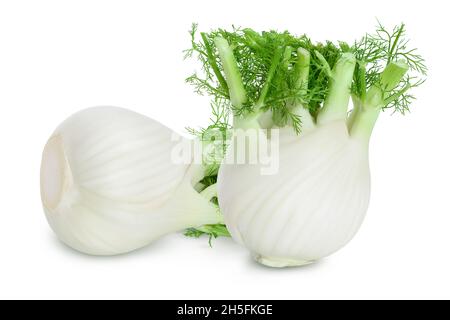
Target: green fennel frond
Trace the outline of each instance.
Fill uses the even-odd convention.
[[[233,27],[231,31],[220,29],[200,34],[202,39],[196,40],[197,26],[194,24],[191,32],[192,44],[191,48],[185,51],[188,57],[194,57],[194,52],[201,65],[202,75],[194,74],[185,80],[194,86],[196,92],[212,96],[215,101],[219,101],[224,104],[228,98],[228,89],[224,80],[223,71],[217,50],[214,44],[214,39],[218,37],[224,38],[232,48],[235,59],[237,63],[247,97],[246,102],[240,106],[229,105],[235,115],[244,116],[260,111],[272,111],[274,124],[281,126],[289,124],[299,133],[301,126],[301,118],[293,112],[293,108],[300,104],[307,108],[313,115],[317,112],[326,95],[328,89],[329,71],[344,50],[330,42],[315,44],[305,35],[297,37],[286,31],[282,32],[275,31],[257,32],[248,28],[244,29]],[[317,54],[312,56],[308,81],[309,85],[305,89],[296,85],[297,75],[295,68],[298,48],[304,48]],[[327,68],[323,68],[325,59]]]
[[[352,45],[342,42],[313,43],[306,35],[296,36],[286,31],[281,32],[272,30],[260,32],[247,28],[238,28],[233,26],[230,30],[218,29],[198,34],[197,25],[194,24],[191,31],[191,48],[185,51],[186,57],[196,57],[201,64],[201,73],[196,73],[185,80],[193,85],[197,93],[212,96],[214,101],[224,108],[229,108],[235,116],[248,116],[271,110],[273,124],[279,126],[291,125],[297,133],[301,131],[302,119],[295,111],[295,107],[300,105],[308,110],[314,119],[317,116],[329,91],[332,70],[337,60],[346,52],[352,53],[356,58],[357,62],[351,88],[352,95],[363,102],[370,87],[378,87],[383,91],[384,99],[383,109],[390,109],[405,114],[414,98],[409,90],[422,84],[427,70],[423,59],[414,48],[410,48],[406,37],[404,23],[389,30],[379,23],[373,34],[367,34]],[[221,37],[226,40],[232,51],[246,95],[245,103],[235,106],[230,103],[229,89],[224,74],[224,70],[214,40]],[[394,88],[382,88],[381,83],[381,75],[387,64],[404,60],[409,68],[408,75]],[[305,87],[296,86],[298,75],[296,71],[297,51],[300,47],[310,53],[309,73]]]
[[[195,129],[193,128],[186,128],[188,132],[197,138],[204,145],[202,159],[205,172],[204,176],[194,188],[199,192],[217,183],[217,177],[219,168],[224,156],[227,146],[228,136],[231,129],[229,122],[230,107],[228,105],[228,100],[224,100],[219,97],[211,103],[211,112],[210,123],[208,127]],[[224,224],[215,224],[213,225],[206,225],[196,228],[190,228],[185,231],[186,236],[198,238],[203,235],[208,235],[210,245],[213,238],[221,236],[230,236]],[[217,197],[212,197],[211,202],[218,207]]]
[[[374,34],[367,34],[360,40],[354,43],[354,52],[359,66],[355,71],[354,81],[352,87],[352,93],[363,100],[368,89],[373,86],[379,86],[384,91],[385,101],[383,109],[390,109],[403,114],[408,111],[411,103],[415,98],[409,90],[423,84],[427,70],[423,57],[417,53],[417,48],[409,48],[409,41],[406,36],[405,26],[403,23],[395,27],[390,31],[379,22],[377,28]],[[403,60],[409,68],[408,72],[399,84],[394,88],[387,90],[380,85],[380,77],[385,67],[390,63]]]
[[[213,225],[205,225],[199,228],[190,228],[185,231],[184,235],[188,237],[191,237],[198,238],[204,235],[208,236],[209,238],[209,244],[211,248],[212,246],[212,239],[222,236],[225,237],[230,237],[230,235],[225,225],[221,224],[217,224]]]

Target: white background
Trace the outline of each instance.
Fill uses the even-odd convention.
[[[0,1],[0,8],[0,270],[0,298],[207,298],[214,299],[237,298],[297,299],[302,298],[450,298],[450,182],[449,129],[449,51],[448,32],[450,25],[445,1],[420,2],[410,1],[372,1],[366,5],[361,1],[193,1]],[[182,61],[182,50],[189,46],[188,28],[195,20],[203,30],[234,25],[261,29],[287,29],[296,34],[306,33],[315,40],[336,39],[351,41],[374,29],[377,17],[388,26],[404,21],[413,45],[419,47],[429,66],[428,82],[416,92],[418,99],[407,116],[383,114],[376,128],[371,142],[372,198],[367,218],[359,233],[348,246],[330,257],[308,267],[279,270],[265,268],[253,263],[246,250],[227,239],[218,239],[210,249],[206,239],[187,239],[179,234],[168,236],[142,250],[118,257],[100,258],[78,254],[60,243],[49,228],[42,212],[39,193],[39,168],[42,148],[54,128],[73,112],[89,106],[108,105],[127,107],[156,119],[181,132],[185,126],[195,126],[207,123],[209,112],[208,100],[197,97],[183,81],[195,66]]]

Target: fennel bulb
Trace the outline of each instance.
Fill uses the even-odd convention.
[[[235,240],[249,249],[256,260],[265,265],[276,267],[303,265],[327,256],[341,248],[355,235],[363,220],[368,207],[370,191],[370,177],[368,155],[369,140],[379,112],[389,108],[404,113],[412,100],[409,90],[423,82],[419,77],[427,72],[423,60],[415,51],[407,48],[403,24],[389,32],[380,25],[375,35],[367,35],[351,46],[343,42],[336,46],[331,42],[315,44],[306,36],[297,37],[285,32],[272,31],[259,33],[249,29],[236,29],[230,32],[221,29],[201,34],[202,41],[195,42],[196,25],[192,30],[193,44],[190,54],[197,53],[207,76],[203,78],[195,74],[187,79],[200,92],[210,94],[223,109],[232,109],[235,133],[219,171],[217,183],[219,205],[228,229]],[[271,175],[263,175],[262,163],[236,163],[235,150],[239,150],[237,132],[243,129],[248,131],[268,129],[260,139],[252,142],[243,149],[247,154],[279,136],[279,171]],[[350,96],[353,101],[353,110],[348,112]],[[277,135],[272,134],[273,130],[279,130]]]
[[[145,246],[165,234],[190,227],[219,223],[222,219],[215,205],[210,202],[211,194],[205,193],[201,195],[193,187],[204,175],[202,166],[189,163],[174,163],[171,154],[179,140],[185,139],[178,136],[168,128],[154,120],[128,110],[114,107],[96,107],[83,110],[71,116],[58,127],[47,142],[43,152],[41,167],[41,196],[47,220],[59,239],[76,250],[93,255],[113,255],[128,252]]]
[[[318,127],[304,136],[299,137],[290,129],[281,128],[279,146],[279,171],[272,175],[262,175],[262,166],[258,164],[223,164],[219,170],[218,183],[218,199],[228,230],[237,242],[247,247],[254,255],[257,261],[270,266],[302,265],[329,255],[347,243],[357,231],[363,220],[368,206],[370,190],[370,177],[368,159],[367,144],[363,141],[350,136],[344,121],[335,121]]]

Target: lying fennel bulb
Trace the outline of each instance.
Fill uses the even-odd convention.
[[[156,121],[128,110],[114,107],[97,107],[84,110],[71,116],[58,127],[48,141],[43,152],[41,168],[41,197],[48,222],[59,238],[70,247],[85,253],[95,255],[113,255],[127,252],[137,249],[170,232],[203,225],[221,223],[222,219],[217,208],[210,200],[215,194],[211,188],[204,190],[201,195],[192,187],[205,176],[203,166],[189,163],[174,163],[171,154],[181,138],[169,129]]]
[[[230,32],[221,29],[201,34],[201,41],[195,40],[196,26],[192,30],[192,48],[187,54],[197,54],[206,71],[204,79],[196,74],[186,79],[200,92],[212,95],[216,103],[233,111],[233,128],[238,129],[270,129],[255,144],[266,144],[279,136],[279,171],[271,175],[262,175],[262,163],[236,163],[234,151],[237,146],[237,138],[232,139],[225,160],[220,168],[218,178],[218,200],[228,229],[235,240],[249,249],[257,261],[268,266],[280,267],[306,264],[331,254],[342,247],[355,235],[363,220],[369,203],[370,183],[368,148],[371,133],[380,111],[388,109],[404,113],[412,100],[409,90],[424,81],[417,77],[426,73],[423,59],[407,46],[403,24],[390,32],[380,25],[375,35],[367,35],[353,45],[341,42],[337,46],[331,42],[315,44],[306,36],[297,37],[285,32],[281,33],[274,31],[258,33],[250,29],[235,29]],[[353,102],[353,110],[347,113],[350,96]],[[277,136],[272,133],[275,128],[280,128]],[[247,145],[245,152],[255,148]]]

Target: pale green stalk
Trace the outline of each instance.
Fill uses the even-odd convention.
[[[214,40],[222,65],[229,91],[230,101],[235,108],[241,108],[246,103],[247,99],[246,91],[243,84],[242,80],[232,49],[229,45],[226,39],[217,36]],[[260,127],[257,121],[257,116],[239,116],[234,113],[233,121],[234,127],[243,129],[256,128]]]
[[[368,142],[369,139],[376,121],[381,110],[389,101],[385,100],[385,94],[396,88],[408,70],[408,66],[404,61],[390,62],[381,75],[380,84],[372,86],[368,91],[365,101],[363,101],[358,112],[354,117],[350,133],[352,136],[364,139]]]
[[[318,116],[317,120],[319,124],[324,124],[338,120],[343,120],[347,118],[347,110],[350,97],[350,92],[356,60],[354,55],[350,53],[343,53],[336,63],[331,72],[330,87],[329,92],[324,103],[324,105]]]
[[[307,92],[308,86],[308,80],[310,68],[310,55],[309,51],[301,47],[297,49],[297,61],[295,65],[295,73],[297,74],[297,78],[295,83],[295,87],[298,91],[300,96],[305,96]],[[294,108],[294,113],[299,115],[302,122],[302,132],[308,131],[314,128],[315,126],[314,120],[310,113],[308,109],[301,104],[297,104]]]

